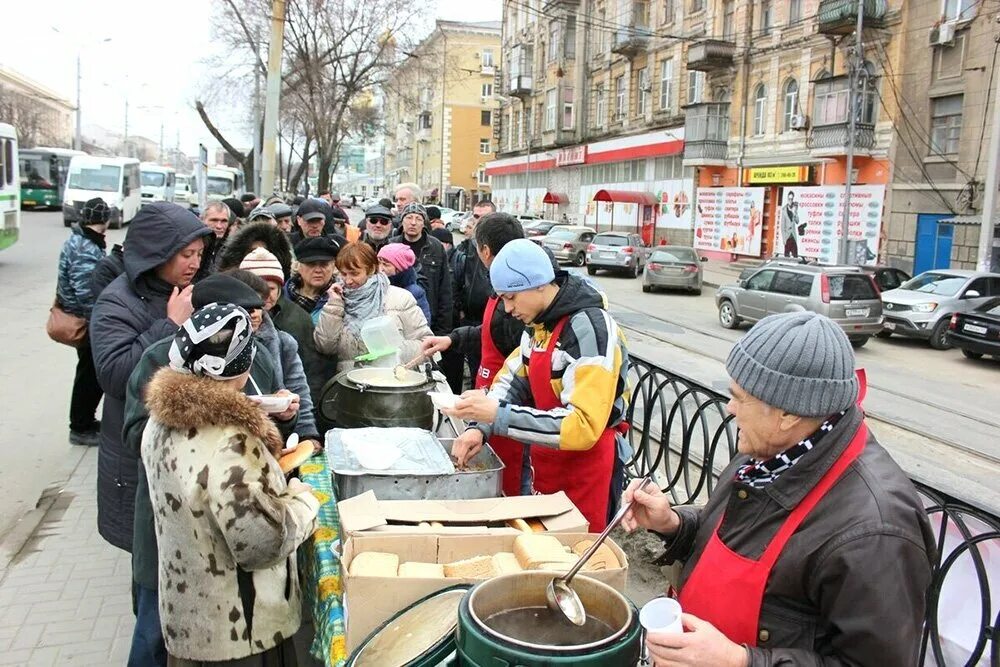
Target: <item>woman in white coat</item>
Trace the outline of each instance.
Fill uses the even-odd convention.
[[[353,368],[355,358],[369,352],[360,336],[362,325],[374,317],[389,316],[404,340],[400,355],[401,360],[407,361],[421,353],[421,339],[433,335],[423,313],[411,293],[404,289],[390,285],[388,278],[379,272],[376,252],[366,243],[356,242],[345,245],[337,255],[336,264],[340,277],[330,290],[330,298],[321,313],[313,336],[317,349],[324,354],[337,355],[339,372]]]

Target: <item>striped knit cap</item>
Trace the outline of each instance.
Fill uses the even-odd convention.
[[[253,273],[266,280],[278,283],[280,285],[284,285],[284,273],[281,265],[276,256],[264,248],[256,248],[247,255],[240,264],[239,268]]]
[[[854,370],[855,357],[850,342],[840,327],[827,317],[811,312],[797,312],[771,315],[759,321],[733,348],[726,363],[727,372],[738,385],[751,395],[769,405],[802,417],[825,417],[846,409],[856,402],[859,386]]]

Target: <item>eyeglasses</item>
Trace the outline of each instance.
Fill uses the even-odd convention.
[[[369,218],[367,224],[387,225],[391,224],[391,220],[382,218]]]

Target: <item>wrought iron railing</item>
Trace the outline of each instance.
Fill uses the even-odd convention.
[[[808,147],[815,151],[825,150],[829,151],[846,152],[850,139],[850,131],[849,122],[845,120],[839,123],[820,125],[816,125],[811,129],[808,139]],[[875,144],[875,131],[874,124],[858,122],[855,125],[855,134],[854,147],[861,149],[871,149]]]
[[[916,482],[937,539],[937,555],[930,589],[918,665],[946,667],[1000,664],[1000,517],[955,500],[927,486]],[[653,471],[662,489],[675,504],[704,503],[718,481],[718,475],[736,453],[736,427],[726,408],[729,396],[633,355],[630,372],[631,398],[626,417],[632,425],[628,437],[635,453],[627,468],[630,477],[641,477]]]

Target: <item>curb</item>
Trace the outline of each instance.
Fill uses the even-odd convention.
[[[73,447],[80,450],[79,455],[71,470],[65,479],[54,482],[45,489],[40,496],[34,508],[23,515],[0,540],[0,582],[4,579],[10,567],[35,533],[52,507],[58,499],[67,483],[75,474],[90,448],[86,447]]]

